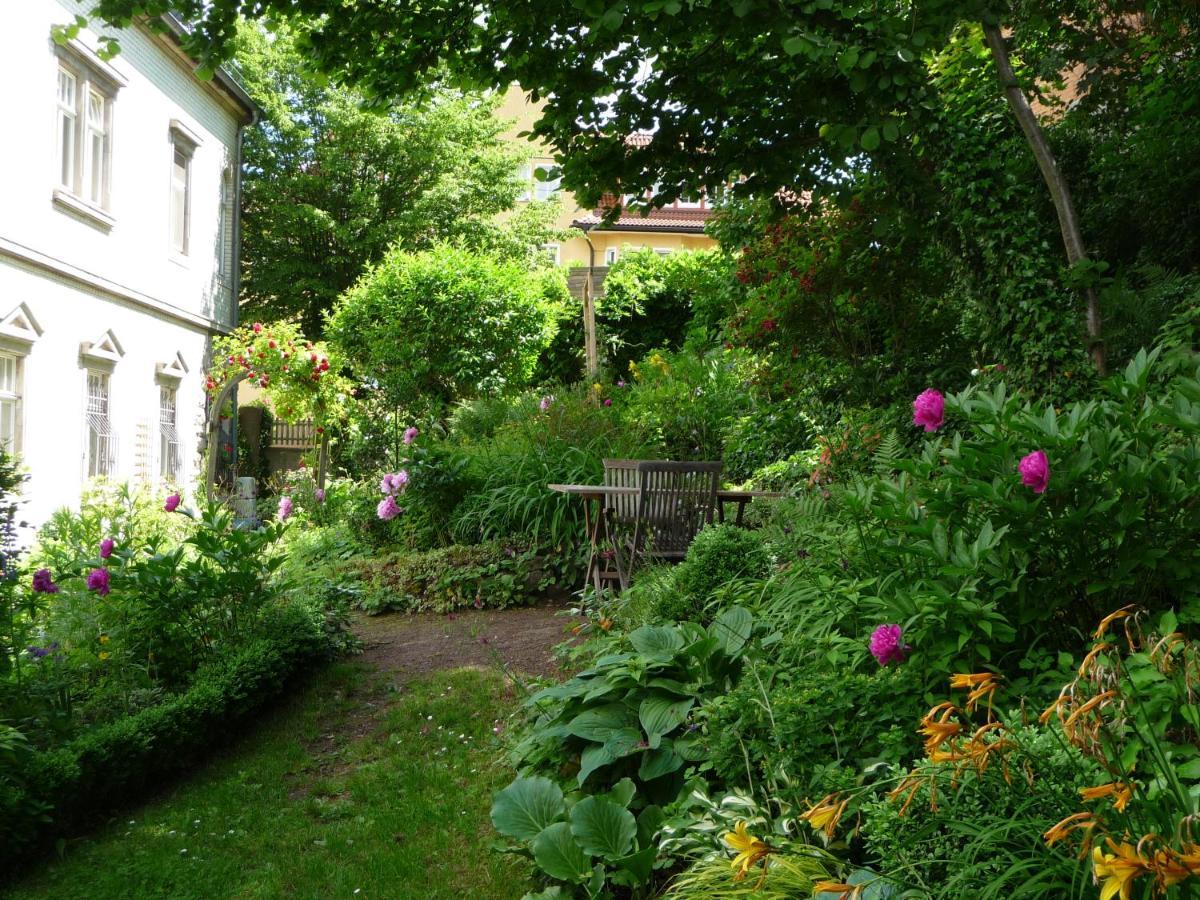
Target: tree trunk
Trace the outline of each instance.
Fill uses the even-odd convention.
[[[1068,262],[1072,267],[1088,258],[1068,185],[1060,170],[1042,129],[1016,77],[1010,61],[1004,38],[998,26],[984,24],[983,29],[985,38],[996,64],[998,74],[1007,100],[1033,152],[1036,162],[1050,192],[1057,213]],[[1090,352],[1098,373],[1103,376],[1107,374],[1105,351],[1101,333],[1101,318],[1098,297],[1094,287],[1089,285],[1086,289],[1086,327]]]

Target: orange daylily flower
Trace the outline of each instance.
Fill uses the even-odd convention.
[[[1123,812],[1132,797],[1132,790],[1130,786],[1122,782],[1113,782],[1098,786],[1081,788],[1079,792],[1083,801],[1088,802],[1105,798],[1110,796],[1114,798],[1113,805],[1116,810]]]
[[[856,900],[862,896],[866,884],[852,885],[846,883],[827,881],[820,881],[813,884],[813,895],[816,896],[823,893],[837,893],[840,900]]]
[[[1114,621],[1126,618],[1131,615],[1134,608],[1134,604],[1130,604],[1109,614],[1099,624],[1094,634],[1094,638],[1098,640],[1103,637],[1108,628]]]
[[[1079,812],[1066,817],[1054,825],[1043,834],[1043,838],[1048,846],[1052,846],[1059,841],[1066,839],[1073,831],[1094,828],[1096,824],[1090,812]]]
[[[1106,642],[1096,644],[1092,649],[1084,658],[1079,668],[1078,673],[1078,678],[1085,678],[1088,672],[1094,663],[1097,656],[1102,652],[1111,649],[1112,645]]]
[[[980,701],[986,697],[990,709],[992,697],[998,686],[994,673],[985,672],[973,674],[955,674],[951,676],[950,683],[951,688],[969,690],[966,706],[968,712],[974,711]]]
[[[839,803],[837,792],[828,795],[799,817],[808,822],[814,829],[823,831],[827,840],[832,840],[838,823],[848,803],[848,799],[842,799]]]

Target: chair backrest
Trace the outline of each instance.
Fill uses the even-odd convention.
[[[611,486],[638,489],[640,485],[638,467],[641,460],[604,458],[603,462],[604,468],[604,486]],[[638,503],[638,494],[633,491],[627,494],[608,495],[606,499],[606,510],[611,517],[623,521],[632,521],[636,514]]]
[[[639,483],[637,518],[639,527],[644,529],[644,540],[653,553],[684,554],[697,533],[713,520],[722,462],[694,462],[642,461],[637,464]]]

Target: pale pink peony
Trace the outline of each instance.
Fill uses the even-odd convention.
[[[870,651],[881,666],[902,662],[906,653],[910,648],[903,643],[901,626],[894,624],[885,624],[877,627],[870,636],[869,647]]]
[[[321,488],[317,488],[314,492],[315,499],[319,503],[324,503],[326,499],[326,494],[325,490]]]
[[[539,405],[540,409],[544,412],[549,410],[555,401],[555,397],[552,395],[546,395],[541,398]]]
[[[385,521],[389,521],[397,517],[401,513],[401,509],[397,504],[394,496],[390,494],[380,501],[377,507],[377,514],[378,518]]]
[[[280,521],[286,521],[292,514],[294,510],[294,504],[291,496],[284,496],[280,498],[278,506],[278,517]]]
[[[416,426],[411,426],[405,430],[403,434],[403,443],[406,445],[410,445],[415,441],[419,434],[419,430]]]
[[[1044,451],[1039,449],[1025,456],[1018,464],[1018,470],[1021,476],[1022,484],[1032,489],[1034,493],[1041,494],[1047,489],[1050,473],[1050,469],[1047,456]]]
[[[926,389],[913,402],[913,425],[918,426],[923,426],[926,432],[932,432],[940,428],[944,421],[944,407],[945,403],[943,395],[935,389]]]

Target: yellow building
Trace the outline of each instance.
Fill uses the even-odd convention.
[[[597,283],[625,249],[649,248],[665,255],[682,250],[710,249],[717,243],[703,232],[711,212],[707,200],[689,201],[681,200],[643,216],[639,211],[624,213],[612,224],[603,224],[603,208],[582,209],[570,193],[560,189],[558,181],[541,181],[535,176],[539,169],[549,171],[557,164],[550,147],[518,136],[532,127],[540,106],[529,101],[524,91],[515,84],[505,95],[498,113],[501,118],[514,124],[503,134],[506,139],[524,144],[529,154],[521,173],[529,186],[520,199],[521,203],[540,202],[556,197],[562,202],[562,212],[557,224],[563,229],[574,228],[573,236],[547,247],[559,264],[574,267],[596,267]],[[649,135],[635,135],[630,140],[650,140]],[[576,279],[571,279],[574,293]]]

